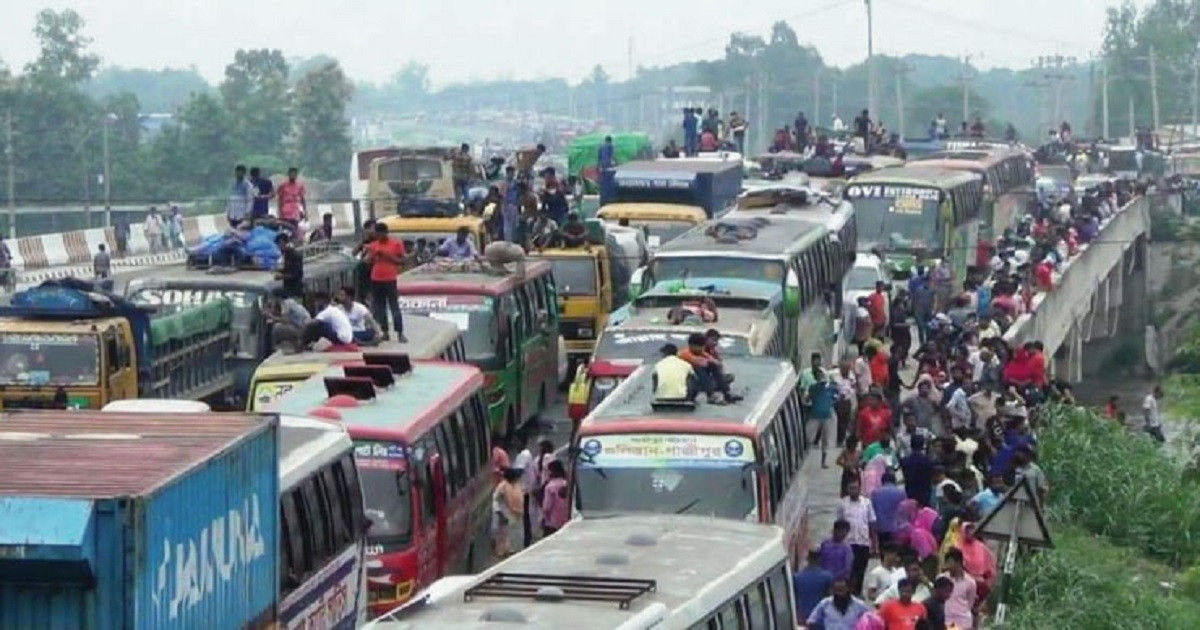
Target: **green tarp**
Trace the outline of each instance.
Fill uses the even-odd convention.
[[[184,339],[208,332],[218,331],[228,328],[232,319],[232,304],[227,298],[220,298],[200,305],[187,307],[172,313],[155,317],[151,321],[151,338],[153,346],[160,346],[170,341]]]
[[[578,137],[572,141],[568,149],[568,174],[586,179],[587,191],[594,194],[598,189],[599,181],[598,160],[598,151],[606,136],[611,135],[613,139],[615,162],[619,164],[641,159],[653,159],[653,147],[650,137],[643,133],[619,133],[605,134],[601,133]]]

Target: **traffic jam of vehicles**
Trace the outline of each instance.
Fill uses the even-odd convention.
[[[290,218],[230,207],[228,231],[189,250],[186,260],[112,282],[67,277],[17,289],[0,315],[0,531],[0,626],[119,628],[437,628],[500,621],[547,628],[793,628],[819,613],[798,599],[793,577],[823,545],[827,531],[812,531],[816,471],[843,464],[834,449],[872,446],[874,409],[901,408],[899,387],[877,377],[917,350],[1009,325],[1014,312],[973,312],[959,320],[963,296],[986,284],[993,304],[1021,301],[1030,289],[1009,270],[1031,262],[1029,241],[1060,229],[1067,246],[1134,193],[1141,158],[1127,174],[1121,146],[1109,150],[1117,171],[1081,168],[1065,138],[1035,152],[1015,143],[962,137],[905,160],[894,143],[868,136],[784,138],[766,155],[750,160],[705,121],[685,121],[686,145],[655,150],[643,133],[584,137],[565,147],[567,172],[557,171],[542,144],[490,163],[470,148],[397,147],[356,152],[350,172],[359,221],[352,239],[303,230]],[[856,497],[872,468],[847,465],[841,490]],[[932,364],[920,381],[942,386]]]

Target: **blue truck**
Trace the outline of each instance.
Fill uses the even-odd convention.
[[[686,158],[630,162],[606,170],[602,175],[600,201],[601,207],[613,203],[653,203],[702,207],[709,218],[718,217],[734,207],[742,186],[743,168],[741,159],[704,159]]]
[[[270,627],[275,621],[279,583],[279,422],[276,417],[250,414],[128,414],[94,411],[29,411],[0,414],[0,456],[5,472],[0,477],[0,628],[118,630]]]

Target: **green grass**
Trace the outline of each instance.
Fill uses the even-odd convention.
[[[1016,630],[1181,630],[1200,627],[1200,602],[1180,595],[1173,589],[1162,588],[1161,583],[1173,584],[1177,577],[1168,566],[1139,557],[1134,551],[1116,546],[1107,540],[1056,520],[1051,523],[1056,547],[1052,550],[1025,554],[1019,563],[1013,587],[1012,609],[1004,627]]]

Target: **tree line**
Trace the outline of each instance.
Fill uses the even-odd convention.
[[[355,89],[337,62],[326,57],[306,66],[297,78],[280,50],[239,50],[227,66],[219,88],[192,91],[158,132],[148,138],[143,105],[134,91],[120,90],[97,96],[91,83],[96,77],[101,58],[91,52],[83,18],[73,10],[46,10],[39,12],[34,30],[40,48],[36,58],[19,71],[0,65],[0,150],[10,147],[14,171],[13,192],[18,205],[82,202],[96,208],[103,206],[104,144],[108,144],[111,204],[181,202],[224,195],[235,163],[261,166],[267,174],[283,174],[288,166],[297,165],[308,178],[335,179],[343,177],[351,145],[346,109]],[[189,82],[188,72],[171,71],[176,84]],[[148,89],[154,89],[154,81],[144,81]]]

